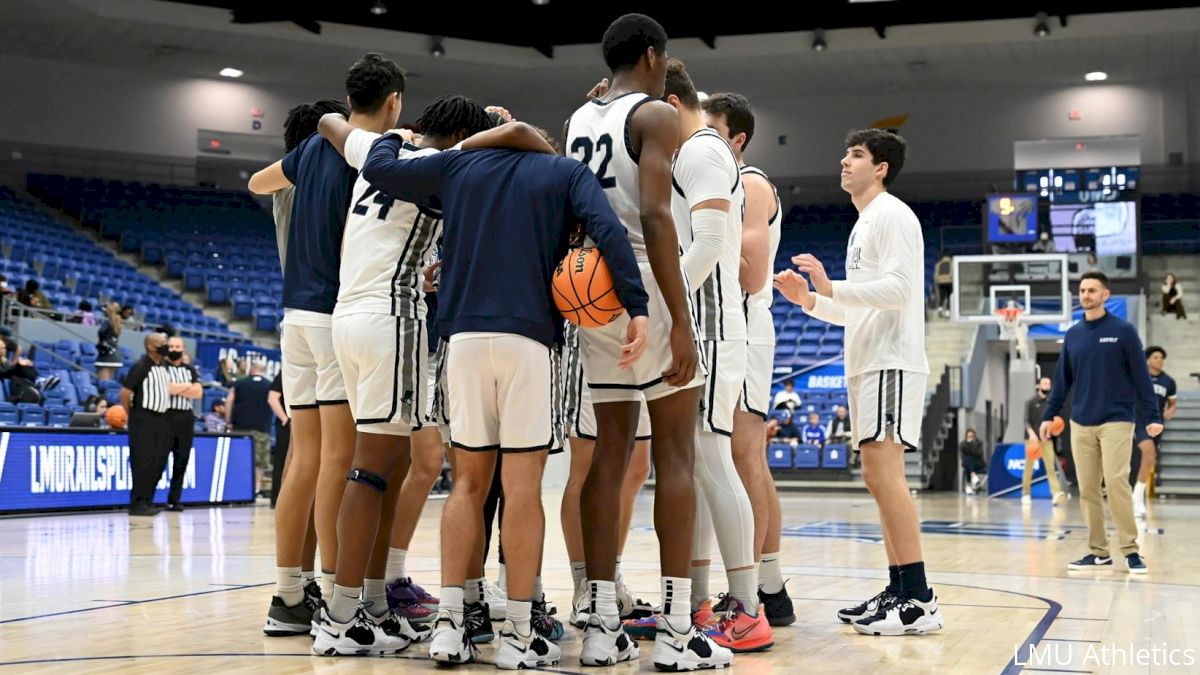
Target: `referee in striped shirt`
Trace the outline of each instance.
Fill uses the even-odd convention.
[[[122,382],[121,403],[128,413],[128,436],[130,452],[130,462],[133,484],[131,495],[130,516],[153,516],[160,511],[153,506],[155,486],[164,468],[167,448],[171,439],[171,429],[166,414],[170,406],[169,371],[161,365],[168,351],[165,334],[149,333],[144,340],[146,355],[136,362]]]
[[[190,362],[185,362],[185,346],[182,337],[174,336],[167,340],[167,355],[161,366],[167,370],[169,400],[167,418],[171,433],[166,452],[174,458],[168,497],[168,511],[182,511],[181,494],[185,475],[192,451],[196,419],[194,401],[203,397],[203,390],[198,372]]]

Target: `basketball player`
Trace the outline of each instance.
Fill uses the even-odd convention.
[[[570,623],[579,629],[587,624],[589,599],[580,512],[581,492],[593,459],[596,435],[595,415],[579,351],[579,327],[566,321],[564,328],[563,373],[564,423],[571,450],[569,477],[563,492],[561,511],[563,534],[568,554],[574,589]],[[640,599],[635,599],[625,583],[620,568],[620,557],[627,539],[636,498],[650,471],[650,420],[646,405],[640,407],[635,444],[621,487],[620,516],[620,538],[615,579],[618,609],[622,620],[650,617],[652,607]]]
[[[313,494],[293,491],[292,496],[304,500],[303,508],[280,507],[277,496],[275,528],[277,538],[285,535],[290,542],[295,532],[304,527],[303,545],[300,563],[304,595],[305,614],[310,616],[321,601],[320,586],[315,578],[315,555],[317,546],[313,507]],[[320,117],[330,111],[349,116],[349,111],[345,103],[329,99],[323,99],[311,104],[301,104],[289,110],[284,125],[285,153],[289,153],[316,132]],[[272,194],[273,211],[280,261],[286,261],[288,235],[295,188],[294,184]],[[312,462],[319,461],[320,447],[314,446],[307,449],[304,462],[309,463],[302,471],[315,482],[318,468]],[[295,445],[290,445],[284,463],[281,486],[289,481],[287,477],[298,453]],[[307,527],[303,523],[303,517],[307,517]],[[311,634],[311,615],[308,621]]]
[[[806,253],[792,259],[809,280],[788,269],[775,276],[774,284],[788,300],[803,307],[812,317],[846,327],[845,360],[850,412],[865,481],[879,508],[891,582],[884,591],[858,606],[839,611],[838,618],[851,623],[858,632],[871,635],[900,635],[925,633],[942,629],[943,622],[934,592],[927,586],[916,510],[904,475],[904,454],[918,449],[928,367],[924,349],[923,266],[923,241],[921,225],[910,208],[887,191],[904,166],[906,143],[898,135],[874,128],[853,132],[846,139],[846,152],[841,162],[841,183],[859,213],[847,247],[846,280],[830,281],[820,260]],[[816,292],[808,290],[810,279]]]
[[[333,339],[358,430],[354,462],[339,514],[339,560],[335,590],[319,621],[319,633],[313,648],[317,654],[356,654],[371,645],[357,641],[370,633],[349,631],[356,618],[366,619],[416,642],[430,635],[428,626],[415,627],[406,617],[391,614],[386,593],[385,578],[394,513],[411,458],[409,436],[424,425],[428,366],[423,295],[423,264],[441,232],[441,213],[423,210],[412,203],[396,200],[359,176],[354,187],[354,202],[347,217],[339,298],[333,317]],[[351,168],[360,169],[380,129],[388,130],[397,124],[402,100],[398,96],[379,109],[379,124],[357,129],[335,114],[321,119],[321,134],[343,154]],[[463,119],[444,135],[433,129],[424,135],[427,150],[402,148],[401,154],[425,155],[449,147],[490,124],[481,106],[463,97],[449,97],[431,105],[437,115],[443,108],[461,111]],[[405,480],[410,492],[402,517],[415,525],[433,479],[421,486]],[[364,585],[363,573],[371,556],[371,565]]]
[[[693,609],[701,608],[698,622],[705,622],[709,608],[719,614],[715,642],[736,652],[765,650],[773,644],[770,627],[758,612],[757,582],[754,565],[754,520],[750,501],[733,461],[731,442],[734,415],[744,385],[746,368],[746,322],[739,285],[741,225],[745,196],[737,160],[727,143],[706,124],[696,89],[681,60],[668,60],[664,100],[679,113],[681,145],[672,168],[672,213],[683,252],[680,265],[690,288],[696,289],[693,301],[708,371],[694,472],[698,489],[691,569]],[[714,531],[727,572],[729,592],[717,607],[707,606],[711,540]]]
[[[250,191],[265,195],[295,185],[283,273],[285,317],[282,323],[283,387],[293,424],[292,440],[298,459],[285,477],[277,513],[290,508],[305,509],[305,496],[315,494],[314,515],[322,561],[321,593],[324,598],[331,597],[337,554],[337,518],[354,449],[355,428],[332,340],[332,314],[337,301],[342,237],[356,173],[327,141],[317,135],[309,137],[283,159],[251,176]],[[397,64],[372,52],[353,64],[345,78],[351,125],[382,124],[377,112],[402,92],[406,82]],[[291,532],[277,532],[277,599],[271,602],[277,617],[269,616],[264,631],[273,634],[298,634],[303,612],[289,611],[303,599],[302,579],[294,566],[303,540],[302,529]],[[312,457],[309,448],[320,446],[319,456]],[[294,489],[300,492],[297,498],[288,493]]]
[[[773,299],[770,277],[781,234],[782,208],[775,187],[762,171],[745,163],[744,152],[753,137],[755,121],[753,110],[745,97],[735,93],[719,93],[701,101],[707,124],[729,143],[739,163],[745,194],[745,213],[743,217],[739,277],[747,326],[747,369],[739,406],[734,415],[732,445],[734,462],[749,495],[754,514],[755,526],[754,552],[756,562],[760,562],[758,600],[763,604],[769,626],[789,625],[795,621],[793,606],[784,586],[779,559],[781,544],[781,509],[774,482],[767,463],[765,423],[770,409],[775,340],[774,320],[770,310]]]
[[[1139,452],[1135,452],[1134,469],[1130,476],[1136,476],[1136,483],[1133,487],[1132,496],[1134,513],[1136,518],[1146,518],[1146,490],[1156,464],[1157,452],[1161,444],[1162,433],[1152,438],[1147,435],[1143,424],[1137,424],[1135,428],[1135,440]],[[1147,362],[1159,411],[1164,424],[1173,418],[1177,405],[1176,396],[1177,389],[1175,381],[1162,369],[1167,355],[1165,350],[1157,345],[1146,348]]]
[[[499,452],[505,453],[501,477],[507,509],[522,516],[503,520],[501,527],[508,569],[506,618],[495,663],[501,668],[537,667],[558,663],[559,648],[532,630],[531,611],[544,525],[540,495],[541,475],[548,449],[558,443],[562,427],[554,415],[561,323],[548,294],[552,272],[565,254],[569,235],[565,223],[579,221],[600,248],[614,279],[617,296],[631,319],[619,366],[632,367],[645,351],[647,301],[631,248],[595,177],[580,164],[554,155],[493,150],[474,152],[448,151],[414,159],[395,159],[400,143],[390,134],[377,142],[363,170],[372,184],[399,198],[428,206],[442,205],[446,220],[439,299],[439,331],[449,340],[445,358],[447,396],[452,444],[457,450],[455,483],[443,514],[441,603],[430,648],[431,659],[448,664],[472,661],[477,652],[463,628],[464,584],[470,555],[482,529],[482,508]],[[494,131],[529,127],[513,122]]]
[[[704,381],[685,283],[680,268],[678,241],[671,213],[671,162],[679,143],[679,115],[662,100],[667,70],[666,32],[657,21],[642,14],[627,14],[611,23],[602,40],[605,61],[612,73],[610,92],[578,109],[567,123],[565,149],[595,172],[614,211],[627,230],[650,299],[653,342],[644,358],[627,371],[617,368],[629,318],[581,333],[581,347],[597,422],[597,438],[592,464],[582,492],[581,510],[590,604],[581,653],[583,665],[609,665],[639,657],[638,647],[621,629],[615,586],[615,564],[620,536],[620,492],[635,437],[639,403],[645,402],[650,414],[656,477],[655,528],[659,538],[664,609],[657,627],[654,661],[659,668],[687,670],[728,665],[733,656],[694,627],[690,613],[691,581],[688,574],[692,544],[695,494],[693,475],[696,425]]]

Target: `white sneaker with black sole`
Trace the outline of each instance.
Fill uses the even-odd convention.
[[[653,663],[657,670],[674,672],[707,669],[720,669],[728,667],[732,664],[733,654],[730,649],[720,646],[689,621],[689,625],[686,632],[677,632],[666,617],[660,615],[658,619],[653,655]]]
[[[587,625],[590,605],[590,595],[587,583],[583,581],[575,590],[572,601],[572,608],[568,622],[575,628],[582,629]]]
[[[898,598],[887,604],[875,615],[851,623],[855,630],[861,634],[880,636],[896,636],[928,633],[941,630],[944,625],[935,594],[930,591],[930,600],[924,601],[914,598]]]
[[[483,603],[488,607],[489,613],[489,617],[491,621],[503,621],[506,619],[507,599],[507,592],[505,588],[501,586],[492,584],[489,582],[485,584]]]
[[[393,611],[389,610],[384,616],[378,617],[368,614],[369,618],[378,625],[390,636],[399,636],[405,638],[411,643],[418,643],[429,639],[432,634],[432,628],[427,624],[413,624],[407,618],[396,615]]]
[[[1078,560],[1068,563],[1068,569],[1074,571],[1087,571],[1103,569],[1108,570],[1113,569],[1113,561],[1111,557],[1089,554]]]
[[[526,669],[557,665],[561,657],[561,651],[558,646],[544,638],[531,628],[529,635],[523,635],[518,632],[512,622],[506,620],[499,637],[500,645],[496,653],[495,664],[497,668],[508,670]]]
[[[585,666],[610,666],[623,661],[636,660],[640,654],[637,644],[627,635],[618,619],[614,627],[607,626],[599,615],[591,614],[584,629],[580,658],[581,664]]]
[[[456,621],[448,610],[440,610],[433,626],[429,649],[429,656],[431,660],[445,664],[463,664],[475,661],[478,655],[478,649],[468,638],[462,621]]]
[[[320,656],[363,656],[370,655],[381,656],[397,654],[404,651],[410,645],[410,640],[400,635],[390,635],[369,617],[364,609],[360,607],[349,622],[339,622],[330,617],[326,607],[322,607],[319,611],[317,620],[318,632],[312,647],[313,653]]]
[[[618,607],[620,617],[623,621],[633,619],[641,619],[651,616],[653,608],[650,604],[639,598],[635,598],[625,583],[623,577],[619,575],[615,583]]]
[[[879,611],[881,606],[887,603],[887,602],[896,595],[886,588],[884,590],[873,597],[855,606],[839,610],[837,613],[838,618],[845,623],[851,623],[866,618],[871,617]]]

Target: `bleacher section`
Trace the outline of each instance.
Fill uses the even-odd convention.
[[[204,292],[210,305],[232,305],[233,317],[252,320],[257,331],[275,332],[282,317],[282,281],[271,215],[263,210],[249,194],[130,182],[91,180],[30,174],[28,190],[109,239],[119,240],[122,251],[140,254],[143,263],[164,267],[169,277],[183,280],[184,290]]]
[[[168,323],[186,336],[195,337],[201,332],[238,340],[244,339],[218,320],[207,316],[172,291],[161,286],[69,226],[60,223],[36,206],[0,186],[0,272],[7,276],[9,289],[15,290],[23,286],[27,279],[38,279],[44,293],[57,311],[74,312],[81,300],[89,300],[99,317],[102,301],[112,300],[133,306],[138,316],[148,324]]]

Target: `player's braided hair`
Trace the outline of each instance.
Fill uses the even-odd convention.
[[[416,122],[416,126],[423,135],[444,138],[451,138],[461,131],[467,137],[491,128],[493,124],[488,115],[480,105],[473,100],[460,95],[449,95],[437,99],[426,108]]]

